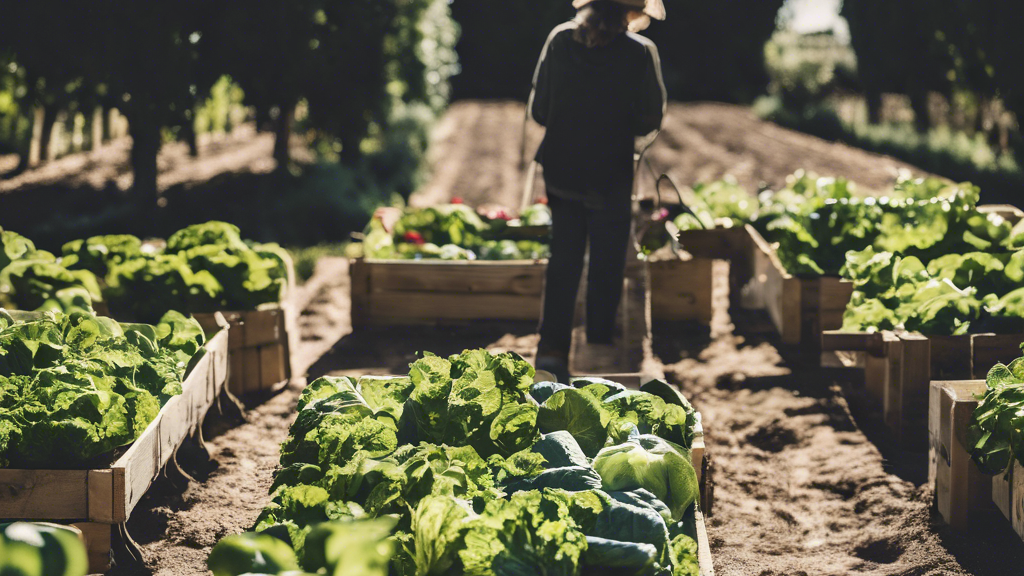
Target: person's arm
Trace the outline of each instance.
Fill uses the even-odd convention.
[[[647,49],[648,55],[638,105],[637,124],[634,134],[638,137],[648,137],[660,130],[667,103],[667,92],[663,81],[660,57],[656,45],[648,40],[644,44]]]
[[[564,28],[564,26],[558,26],[550,33],[541,52],[540,58],[537,64],[533,78],[533,86],[528,104],[528,109],[536,122],[541,125],[546,124],[550,101],[550,65],[549,58],[551,51],[551,46],[554,39]]]

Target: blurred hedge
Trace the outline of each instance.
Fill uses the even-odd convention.
[[[748,103],[765,90],[769,80],[764,68],[764,45],[776,29],[776,18],[784,0],[665,0],[668,21],[654,22],[646,34],[657,43],[662,57],[665,78],[670,97],[679,100],[717,100]],[[463,72],[452,80],[455,98],[513,98],[523,100],[528,96],[533,69],[550,29],[574,16],[571,0],[453,0],[451,12],[463,31],[457,50]]]

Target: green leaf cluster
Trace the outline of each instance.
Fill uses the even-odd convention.
[[[133,251],[137,239],[125,236],[99,237],[64,245],[64,260],[70,268],[80,267],[106,271],[106,287],[103,296],[115,316],[143,321],[153,321],[169,309],[194,313],[224,310],[253,310],[264,304],[279,302],[287,282],[287,270],[283,251],[275,245],[252,245],[242,239],[236,226],[222,222],[212,221],[183,228],[169,238],[164,249]]]
[[[843,330],[868,332],[899,329],[918,332],[928,335],[951,335],[989,331],[1006,333],[1024,330],[1024,258],[1024,251],[993,253],[982,252],[952,253],[933,259],[926,265],[917,256],[903,256],[867,248],[861,252],[849,252],[844,272],[854,283],[855,291],[844,315]]]
[[[431,207],[405,209],[390,233],[385,230],[379,219],[375,218],[367,225],[363,247],[364,257],[377,259],[499,260],[531,260],[548,258],[550,254],[547,238],[551,222],[551,211],[546,205],[536,204],[526,209],[518,219],[509,221],[502,217],[491,218],[480,214],[464,204],[447,204]]]
[[[445,358],[427,353],[410,365],[408,377],[324,377],[309,384],[298,402],[299,413],[282,448],[281,467],[273,482],[271,500],[253,530],[289,545],[303,570],[339,574],[337,566],[375,566],[365,574],[432,575],[634,574],[652,576],[683,575],[696,563],[696,547],[687,547],[687,535],[695,536],[693,502],[698,490],[688,450],[673,441],[691,442],[695,417],[689,403],[668,384],[655,382],[633,392],[616,383],[599,379],[577,380],[573,386],[534,382],[534,369],[518,355],[471,350]],[[630,482],[612,465],[603,475],[590,457],[602,451],[638,447],[652,462],[642,470],[634,467]],[[359,541],[353,534],[374,520],[388,521]]]
[[[16,233],[0,229],[0,307],[11,309],[32,310],[47,310],[67,312],[78,310],[92,311],[92,304],[101,300],[101,289],[96,276],[88,270],[69,270],[60,264],[52,253],[37,249],[30,240]]]
[[[16,321],[0,309],[0,467],[78,468],[136,439],[154,419],[165,402],[179,393],[187,368],[204,343],[203,331],[196,321],[174,312],[167,313],[158,325],[124,324],[83,311],[42,314],[31,320]]]
[[[989,371],[986,381],[987,388],[969,422],[966,437],[966,445],[973,459],[983,472],[994,475],[1009,470],[1015,460],[1024,466],[1024,358],[1018,358],[1008,365],[998,364]]]

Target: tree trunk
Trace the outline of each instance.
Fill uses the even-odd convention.
[[[157,178],[158,171],[157,164],[157,156],[160,146],[160,126],[154,119],[145,116],[145,111],[129,117],[129,132],[132,138],[131,163],[134,177],[133,194],[141,215],[155,215],[158,197]]]
[[[103,108],[100,106],[96,106],[93,111],[91,123],[91,150],[96,151],[102,148],[104,133],[104,124],[105,124]]]
[[[257,131],[262,132],[268,131],[268,127],[272,124],[272,119],[270,113],[270,106],[256,105],[255,108],[255,122]]]
[[[881,122],[882,101],[882,95],[880,91],[869,89],[865,93],[868,112],[868,122],[871,124],[876,125]]]
[[[199,154],[198,144],[194,121],[193,119],[187,118],[182,126],[182,132],[181,136],[188,146],[189,154],[192,158],[198,158]]]
[[[102,111],[102,143],[108,143],[112,138],[112,132],[111,117],[112,107],[108,104],[103,104]]]
[[[47,104],[42,107],[43,112],[41,130],[39,137],[39,157],[40,161],[46,161],[50,159],[50,146],[52,134],[57,115],[57,110],[56,106]]]
[[[927,91],[915,90],[910,93],[910,101],[914,114],[914,125],[917,132],[922,134],[927,133],[931,125],[928,102],[928,95]]]
[[[290,161],[290,154],[289,145],[291,134],[292,123],[294,115],[294,105],[282,106],[281,110],[275,122],[275,140],[273,156],[277,164],[278,169],[286,168]]]

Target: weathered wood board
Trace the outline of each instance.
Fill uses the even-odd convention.
[[[469,321],[478,319],[501,320],[537,320],[540,316],[547,261],[442,261],[374,260],[358,258],[350,261],[352,326],[420,324]]]
[[[909,448],[924,448],[927,439],[924,435],[926,428],[921,426],[925,417],[928,404],[928,392],[931,380],[941,381],[983,379],[995,363],[1000,362],[1005,364],[1021,356],[1020,343],[1024,341],[1024,334],[1014,335],[972,334],[957,336],[925,336],[905,332],[847,333],[828,331],[822,334],[823,349],[830,351],[857,351],[865,353],[865,388],[882,404],[886,423],[899,441]]]
[[[226,385],[228,367],[229,332],[222,329],[207,342],[205,355],[194,367],[183,383],[182,394],[170,399],[143,433],[109,468],[90,470],[48,470],[0,469],[0,519],[11,520],[17,519],[74,523],[83,531],[90,552],[91,572],[105,571],[109,560],[110,534],[111,527],[125,522],[150,486],[184,440],[202,425],[203,418]]]
[[[993,483],[991,477],[982,473],[972,461],[965,445],[966,431],[971,415],[978,404],[977,396],[986,390],[985,382],[980,380],[959,381],[935,381],[931,383],[929,402],[929,479],[934,485],[937,508],[946,523],[957,529],[966,529],[982,520],[994,507]]]
[[[822,331],[841,329],[843,315],[852,295],[853,284],[831,276],[803,278],[790,275],[781,264],[774,246],[769,243],[750,225],[745,228],[750,236],[750,252],[749,261],[753,263],[753,279],[761,295],[764,305],[784,344],[798,346],[802,357],[812,362],[818,362],[822,351],[821,340]]]

